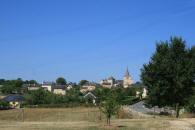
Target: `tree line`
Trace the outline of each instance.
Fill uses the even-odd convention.
[[[65,85],[71,85],[72,87],[71,89],[67,90],[65,95],[61,95],[55,94],[49,91],[45,91],[45,90],[41,88],[37,90],[32,90],[28,91],[27,89],[22,87],[23,84],[39,84],[34,80],[27,81],[29,80],[24,81],[21,79],[11,80],[7,80],[1,79],[0,82],[3,86],[0,88],[1,92],[7,95],[18,93],[16,94],[20,94],[24,97],[25,97],[26,101],[23,105],[27,107],[65,107],[84,106],[94,106],[105,100],[111,95],[115,95],[117,103],[123,105],[131,104],[135,102],[139,101],[140,97],[136,97],[136,91],[138,91],[139,87],[131,87],[127,88],[117,87],[114,89],[105,88],[100,85],[96,86],[95,90],[91,91],[97,98],[96,100],[96,104],[93,103],[92,99],[84,99],[83,96],[89,92],[81,93],[80,91],[80,87],[85,84],[89,82],[90,81],[85,80],[81,80],[78,84],[74,83],[67,83],[65,79],[61,77],[56,79],[56,84]]]

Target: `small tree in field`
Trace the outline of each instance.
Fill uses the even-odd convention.
[[[106,116],[107,120],[107,125],[110,125],[110,120],[112,115],[116,115],[119,111],[120,110],[120,106],[116,99],[116,97],[111,94],[112,95],[110,95],[101,103],[101,107],[100,105],[99,108]]]

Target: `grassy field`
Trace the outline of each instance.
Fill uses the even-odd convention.
[[[0,129],[5,130],[99,130],[103,130],[102,126],[106,125],[105,118],[102,113],[102,120],[99,120],[100,116],[100,112],[99,112],[98,108],[88,108],[79,107],[75,108],[24,108],[24,122],[22,122],[22,109],[16,109],[10,110],[0,111]],[[117,116],[112,118],[111,123],[116,129],[127,130],[150,129],[155,130],[160,129],[164,130],[165,129],[170,129],[174,130],[183,129],[190,130],[195,128],[195,118],[186,118],[178,119],[163,117],[158,117],[156,118],[140,116],[135,113],[128,113],[123,111]]]

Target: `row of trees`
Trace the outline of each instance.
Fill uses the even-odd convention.
[[[1,85],[3,85],[1,88],[1,92],[5,94],[20,93],[24,91],[26,89],[22,88],[22,85],[27,82],[31,82],[29,81],[24,81],[20,78],[19,78],[15,80],[7,80],[1,79],[0,81]]]
[[[85,101],[82,97],[81,93],[74,88],[67,91],[66,95],[60,95],[52,93],[53,92],[45,91],[44,89],[40,89],[32,91],[30,91],[26,94],[24,96],[27,100],[26,105],[34,105],[52,107],[52,106],[55,107],[62,106],[66,107],[85,105]]]
[[[0,79],[0,85],[2,85],[1,89],[0,89],[2,93],[6,94],[21,93],[26,93],[27,91],[26,89],[21,86],[24,84],[32,84],[36,85],[39,83],[35,80],[26,80],[24,81],[20,78],[19,78],[15,80],[10,80]],[[56,79],[56,84],[61,85],[67,85],[67,83],[65,79],[61,77],[60,77]]]
[[[46,91],[42,89],[35,90],[33,91],[29,91],[26,93],[24,95],[28,102],[26,102],[30,105],[50,104],[60,104],[64,106],[72,106],[73,104],[78,106],[81,105],[87,105],[86,103],[87,101],[88,105],[94,105],[92,101],[93,100],[87,99],[86,100],[82,97],[88,92],[84,93],[81,93],[79,88],[81,87],[77,85],[76,85],[71,89],[66,91],[66,95],[61,95],[53,94],[52,92]],[[116,98],[115,98],[118,103],[122,105],[124,104],[128,104],[139,100],[139,97],[136,97],[136,89],[138,88],[123,88],[125,89],[120,88],[114,89],[110,89],[99,86],[94,90],[91,92],[97,97],[96,102],[96,104],[98,104],[103,101],[107,99],[110,95],[115,95]]]
[[[181,38],[175,37],[171,37],[169,41],[162,42],[164,41],[157,42],[156,47],[156,52],[152,56],[148,64],[144,64],[141,70],[141,79],[147,88],[148,92],[148,96],[146,101],[149,105],[163,107],[167,106],[175,108],[176,112],[176,117],[179,117],[179,112],[181,108],[186,106],[191,112],[195,112],[195,105],[194,107],[195,101],[195,46],[188,48],[186,46],[186,42]]]

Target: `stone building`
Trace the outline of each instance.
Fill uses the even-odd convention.
[[[124,77],[123,83],[123,87],[126,88],[133,84],[133,81],[129,73],[128,69],[127,67],[126,73]]]
[[[112,76],[107,80],[108,84],[109,82],[111,86],[114,86],[115,82],[115,80]]]
[[[81,86],[80,88],[80,92],[83,93],[87,92],[88,91],[92,91],[96,88],[97,84],[98,83],[92,82],[88,82],[90,83],[87,83]]]
[[[22,86],[23,88],[27,88],[29,91],[33,90],[37,90],[41,88],[41,85],[37,84],[23,84]]]
[[[23,84],[23,88],[26,88],[30,91],[37,90],[41,88],[47,91],[49,91],[55,94],[59,94],[64,95],[66,94],[66,90],[70,90],[72,87],[72,85],[68,84],[70,85],[61,85],[57,84],[54,82],[47,82],[43,81],[42,84]]]
[[[113,77],[109,77],[111,78],[105,79],[100,81],[100,85],[102,85],[104,87],[108,88],[112,88],[113,87],[115,83],[115,79]]]
[[[43,81],[41,85],[41,87],[45,90],[52,92],[53,91],[52,88],[55,84],[54,82],[47,82]]]
[[[133,81],[128,71],[128,69],[127,67],[126,73],[124,77],[124,80],[115,80],[111,75],[111,77],[107,79],[101,80],[99,84],[103,86],[103,87],[110,88],[118,87],[123,86],[125,88],[126,88],[132,85],[133,83]]]
[[[110,89],[114,87],[120,86],[124,83],[123,82],[122,80],[116,80],[111,76],[110,78],[106,79],[100,81],[100,85],[104,86],[102,87],[110,88]]]
[[[68,86],[66,85],[59,85],[53,82],[43,82],[41,85],[41,87],[45,90],[52,92],[55,94],[60,94],[65,95],[66,94],[66,90]]]
[[[53,85],[52,87],[52,91],[54,94],[58,94],[65,95],[66,93],[66,87],[68,86],[64,85]]]

